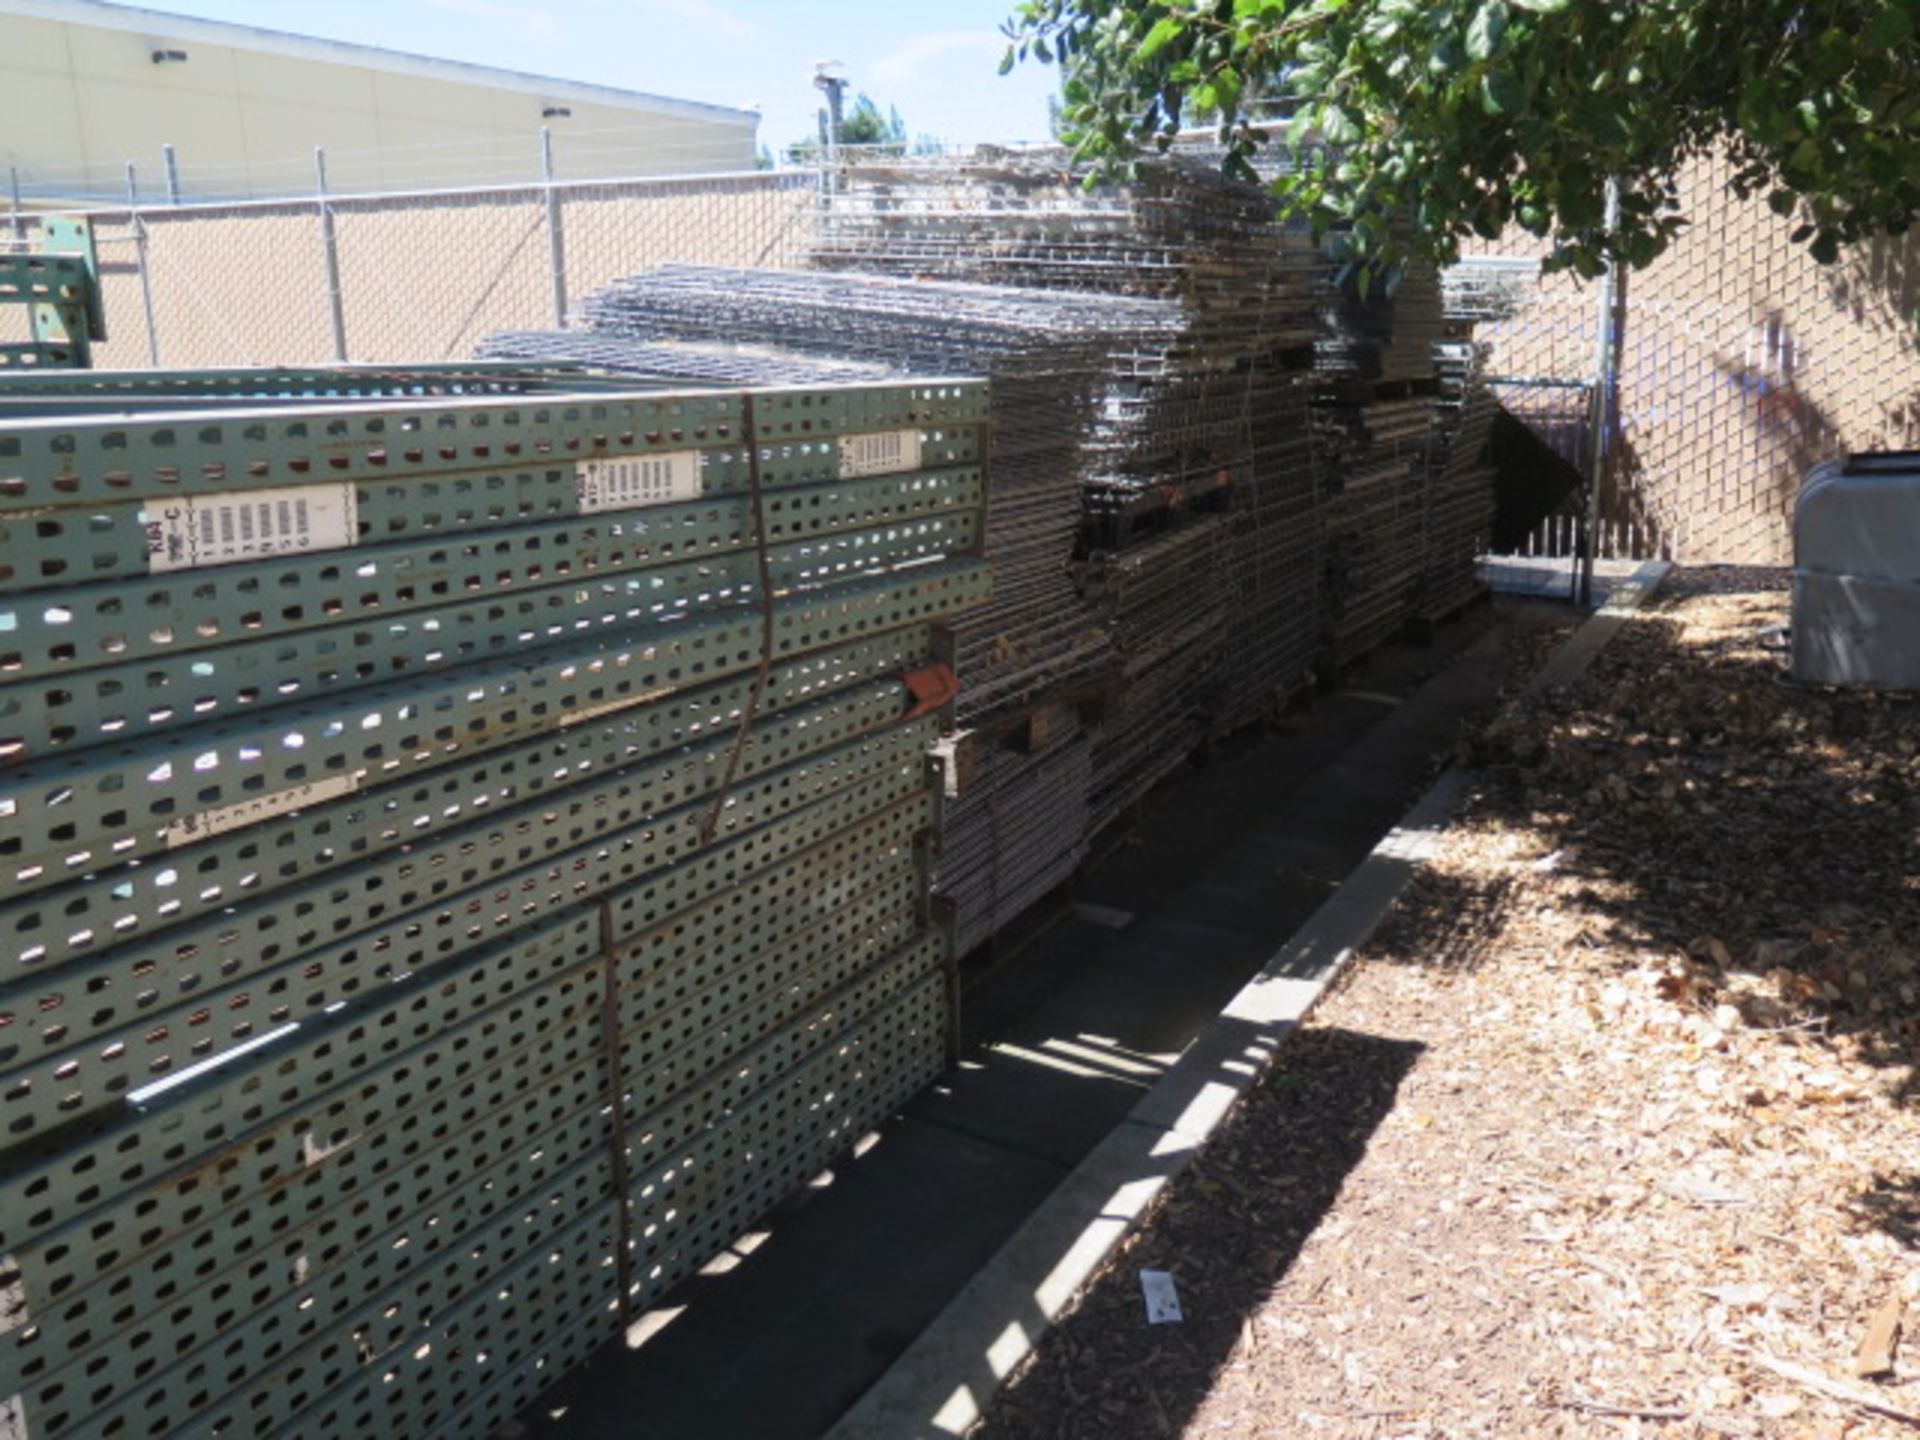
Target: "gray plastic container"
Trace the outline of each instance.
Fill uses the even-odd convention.
[[[1920,450],[1859,454],[1814,468],[1802,486],[1794,517],[1795,561],[1792,586],[1792,670],[1796,679],[1812,683],[1920,690]]]

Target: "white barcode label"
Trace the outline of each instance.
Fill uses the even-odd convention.
[[[220,495],[183,497],[162,503],[147,514],[146,531],[150,571],[157,573],[238,563],[285,554],[353,547],[357,540],[357,491],[350,483],[261,489]]]
[[[198,841],[353,792],[359,785],[358,773],[327,777],[206,811],[174,822],[165,831],[166,846],[173,848]]]
[[[700,491],[699,451],[681,451],[583,461],[576,467],[576,493],[579,513],[626,510],[698,498]]]
[[[840,439],[840,477],[846,478],[903,472],[918,469],[922,458],[922,435],[916,428],[845,436]]]

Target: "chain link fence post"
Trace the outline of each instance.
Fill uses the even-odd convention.
[[[1576,594],[1579,605],[1590,606],[1604,494],[1617,423],[1621,354],[1621,334],[1626,276],[1621,258],[1610,259],[1598,290],[1595,326],[1595,365],[1585,470],[1587,490],[1580,517]],[[1610,234],[1618,229],[1620,210],[1619,180],[1610,178],[1606,185],[1605,222]]]
[[[317,146],[314,151],[318,208],[335,360],[341,364],[347,361],[346,332],[337,240],[333,212],[328,200],[325,149]]]
[[[541,126],[541,166],[553,294],[554,322],[556,327],[564,329],[567,321],[568,293],[561,197],[555,183],[551,127]]]
[[[149,244],[144,222],[140,214],[136,165],[130,161],[126,165],[128,216],[135,243],[146,332],[149,366],[159,368],[159,354],[149,262]]]

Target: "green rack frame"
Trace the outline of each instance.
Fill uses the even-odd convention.
[[[91,366],[92,342],[106,338],[95,244],[90,221],[82,217],[45,216],[37,222],[38,248],[32,251],[0,251],[0,304],[16,304],[28,308],[31,341],[0,344],[0,370],[83,370]]]
[[[946,622],[984,597],[984,386],[966,380],[745,391],[637,391],[567,374],[469,367],[222,374],[171,384],[37,375],[0,399],[0,932],[0,1405],[36,1437],[486,1435],[940,1071],[954,1035],[950,943],[928,890],[941,795],[927,754],[951,716]],[[251,548],[219,534],[250,507],[303,504],[308,527],[256,523]],[[170,555],[156,539],[192,534],[166,508],[213,513],[210,544]]]

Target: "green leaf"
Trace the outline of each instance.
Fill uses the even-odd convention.
[[[1499,52],[1506,33],[1508,18],[1507,5],[1501,0],[1485,0],[1473,17],[1467,30],[1466,45],[1468,57],[1476,61],[1487,61]]]
[[[1016,61],[1014,48],[1009,44],[998,66],[998,74],[1004,76],[1010,73],[1014,69]]]
[[[1160,52],[1185,35],[1187,26],[1182,22],[1172,17],[1164,17],[1156,23],[1141,42],[1136,53],[1137,60],[1143,64],[1151,62]]]
[[[1482,106],[1489,115],[1507,115],[1519,111],[1525,104],[1525,92],[1518,80],[1507,71],[1490,71],[1482,77],[1480,91]]]
[[[1822,230],[1814,239],[1809,247],[1809,252],[1818,263],[1830,264],[1837,260],[1839,253],[1839,239],[1831,230]]]
[[[1897,3],[1884,6],[1867,25],[1862,34],[1863,43],[1873,50],[1891,50],[1903,44],[1914,32],[1914,19]]]

